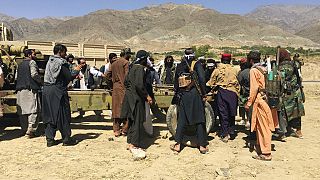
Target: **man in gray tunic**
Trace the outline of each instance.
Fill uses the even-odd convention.
[[[24,52],[26,58],[19,66],[17,72],[17,82],[16,86],[17,96],[17,111],[19,115],[22,133],[26,135],[30,138],[36,137],[36,132],[38,125],[38,121],[40,110],[40,104],[39,93],[40,87],[43,82],[39,74],[38,66],[35,61],[35,50],[28,49]]]

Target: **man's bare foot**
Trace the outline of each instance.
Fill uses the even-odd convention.
[[[297,129],[296,134],[297,138],[303,139],[303,135],[301,129]]]
[[[200,146],[199,149],[200,153],[203,154],[207,154],[209,152],[209,148],[206,146],[207,147]]]
[[[270,154],[266,155],[268,154],[261,154],[259,155],[253,156],[253,158],[258,160],[265,161],[271,161],[272,159],[272,155]]]
[[[170,149],[173,151],[178,153],[181,152],[181,144],[175,143],[177,144],[174,144],[170,145]]]
[[[134,148],[136,147],[132,144],[128,144],[127,149],[128,150],[132,150],[130,149]]]
[[[118,131],[114,132],[115,137],[118,137],[122,134]]]

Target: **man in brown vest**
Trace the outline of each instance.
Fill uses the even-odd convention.
[[[107,77],[111,76],[113,85],[112,98],[112,111],[113,127],[114,135],[117,137],[121,135],[121,134],[125,136],[127,134],[128,128],[128,124],[127,119],[123,119],[119,116],[121,116],[121,112],[122,104],[125,93],[125,88],[124,84],[125,78],[128,73],[129,69],[129,60],[131,57],[132,53],[130,48],[127,48],[121,51],[120,57],[111,64],[111,68],[109,69]],[[120,127],[121,124],[123,124],[122,129]]]

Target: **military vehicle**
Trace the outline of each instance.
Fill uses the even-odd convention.
[[[66,45],[68,49],[68,53],[71,53],[75,56],[86,58],[88,64],[98,66],[103,64],[109,53],[113,52],[119,55],[121,51],[124,47],[120,46],[89,44],[81,44],[57,42],[31,41],[12,41],[12,33],[2,25],[0,30],[1,34],[0,49],[0,56],[2,60],[2,66],[4,66],[6,70],[5,75],[5,84],[3,88],[0,92],[1,103],[3,107],[3,113],[5,118],[11,115],[16,115],[16,98],[15,89],[16,73],[18,65],[24,58],[24,50],[29,49],[36,49],[36,62],[39,68],[40,74],[44,75],[44,72],[47,61],[52,53],[53,48],[55,44],[60,43]],[[69,90],[68,93],[70,97],[70,106],[72,112],[83,111],[94,111],[111,110],[112,98],[112,90],[102,89],[96,89],[92,90]],[[168,128],[171,134],[174,135],[177,123],[176,105],[171,105],[171,101],[174,94],[173,86],[154,86],[155,102],[151,107],[153,114],[158,120],[167,122]],[[214,117],[212,109],[210,105],[206,103],[207,132],[209,132],[214,121]]]
[[[53,47],[59,43],[66,45],[68,49],[68,53],[72,53],[76,57],[85,57],[89,65],[100,66],[105,64],[105,60],[108,56],[109,53],[115,53],[119,55],[124,46],[120,46],[97,44],[84,44],[57,42],[33,41],[13,41],[13,36],[11,31],[1,24],[0,29],[0,51],[1,65],[4,70],[5,80],[4,86],[1,90],[1,102],[3,106],[3,112],[5,116],[9,114],[16,114],[16,102],[15,89],[16,73],[18,65],[24,58],[24,50],[29,49],[35,49],[36,53],[36,62],[39,68],[40,74],[44,75],[45,67],[49,56],[53,54]],[[93,91],[88,90],[84,91],[77,91],[73,90],[69,92],[72,112],[81,111],[99,110],[110,109],[111,105],[111,91],[101,89],[97,89]]]

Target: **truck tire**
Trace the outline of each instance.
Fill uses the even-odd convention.
[[[177,125],[177,119],[178,115],[177,106],[175,105],[170,105],[170,106],[167,113],[166,120],[167,126],[169,130],[170,133],[174,136],[175,136]],[[205,110],[206,128],[206,132],[209,134],[213,125],[215,121],[215,117],[214,112],[211,106],[207,101],[205,104]],[[195,128],[191,126],[186,128],[186,135],[190,135],[190,136],[194,135]]]

